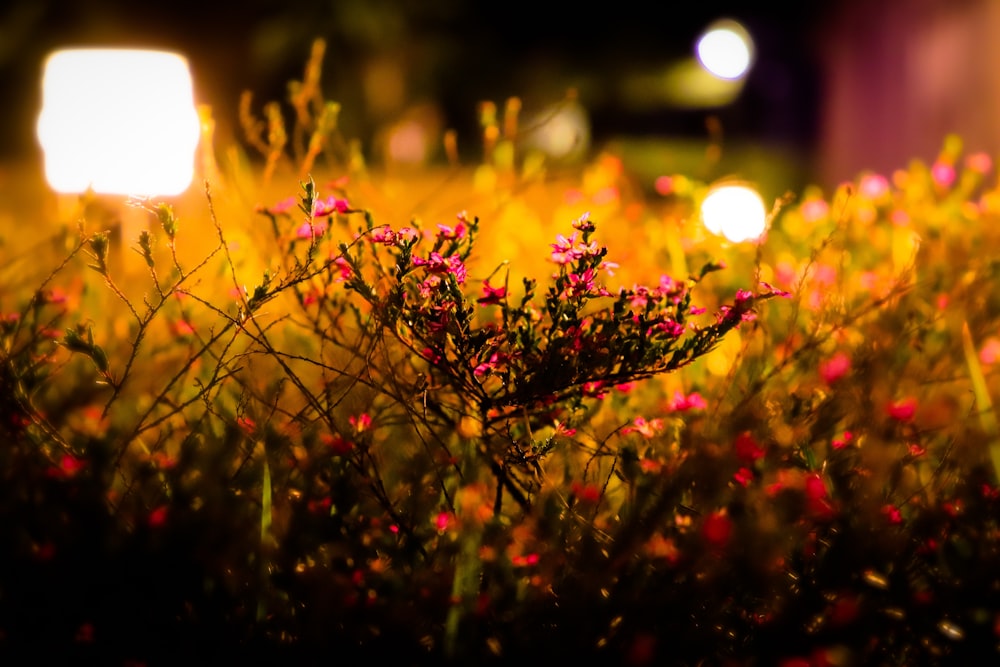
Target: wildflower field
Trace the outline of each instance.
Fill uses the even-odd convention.
[[[123,252],[98,202],[83,202],[78,221],[31,258],[32,272],[7,272],[0,288],[0,549],[0,652],[46,661],[88,660],[120,665],[236,662],[315,664],[387,657],[409,664],[491,664],[586,657],[621,665],[849,665],[990,664],[1000,651],[1000,433],[992,400],[1000,388],[1000,192],[991,159],[948,137],[933,164],[915,161],[892,174],[867,173],[833,191],[791,193],[776,204],[765,236],[735,245],[704,230],[697,212],[709,185],[675,173],[644,184],[610,151],[574,168],[552,166],[518,146],[515,124],[485,106],[482,163],[424,172],[375,173],[336,131],[336,107],[299,86],[294,128],[273,111],[260,121],[246,108],[247,141],[264,156],[264,176],[233,163],[209,170],[199,209],[180,216],[169,202],[135,201],[149,225]]]

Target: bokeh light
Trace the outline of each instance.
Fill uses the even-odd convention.
[[[159,51],[116,49],[70,49],[55,52],[46,60],[43,78],[43,107],[38,119],[37,136],[45,154],[45,175],[50,186],[58,193],[80,193],[91,189],[96,193],[129,195],[166,196],[178,195],[188,188],[194,176],[194,158],[200,132],[200,124],[193,98],[193,86],[186,59],[177,54]]]
[[[591,130],[588,114],[578,102],[562,102],[550,106],[533,115],[529,116],[523,127],[523,141],[527,147],[540,151],[552,159],[570,161],[583,157],[590,148]]]
[[[703,200],[700,211],[703,224],[712,234],[721,235],[735,243],[759,239],[765,231],[767,222],[767,209],[761,196],[753,189],[745,185],[735,184],[726,184],[713,187]]]
[[[697,41],[696,50],[699,61],[705,69],[715,76],[729,80],[742,78],[749,71],[753,57],[753,42],[747,30],[740,24],[731,20],[724,20],[712,24]]]

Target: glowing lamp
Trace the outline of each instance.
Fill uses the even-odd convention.
[[[700,210],[702,221],[706,228],[714,234],[723,236],[733,243],[760,239],[767,227],[767,211],[763,200],[759,194],[751,188],[744,185],[727,184],[713,187],[703,200]]]
[[[45,62],[42,88],[43,106],[38,120],[37,135],[44,152],[45,176],[52,189],[59,193],[82,193],[92,189],[96,193],[145,196],[178,195],[187,189],[193,179],[195,154],[200,128],[187,61],[181,56],[170,52],[120,49],[70,49],[52,53]]]
[[[742,78],[750,68],[753,58],[753,42],[747,30],[738,22],[730,20],[721,20],[710,25],[697,41],[696,50],[699,61],[705,69],[716,77],[729,80]]]

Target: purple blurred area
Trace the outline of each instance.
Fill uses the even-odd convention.
[[[343,103],[342,129],[367,145],[377,140],[379,128],[408,115],[431,112],[440,124],[467,138],[478,133],[477,103],[518,95],[527,106],[551,104],[573,88],[590,115],[594,145],[622,135],[633,139],[672,137],[707,138],[706,119],[716,119],[728,141],[792,150],[799,158],[801,182],[837,183],[864,169],[890,170],[915,157],[932,160],[946,133],[958,132],[971,150],[1000,150],[1000,80],[992,70],[1000,49],[1000,4],[989,0],[821,0],[797,3],[694,0],[690,2],[540,3],[523,0],[489,3],[454,0],[306,0],[222,2],[180,0],[142,4],[120,0],[16,0],[0,10],[0,161],[33,159],[39,151],[34,135],[42,62],[49,51],[68,46],[137,46],[177,50],[191,61],[198,100],[212,106],[222,142],[238,138],[236,107],[241,91],[252,90],[258,103],[285,99],[287,82],[300,76],[314,38],[327,40],[323,82],[326,97]],[[739,97],[724,107],[707,109],[632,104],[622,90],[634,77],[690,55],[699,31],[719,17],[738,18],[756,39],[756,62]]]

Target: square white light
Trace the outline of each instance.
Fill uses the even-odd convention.
[[[43,78],[43,104],[36,131],[44,152],[46,180],[58,193],[80,193],[91,189],[97,193],[154,196],[178,195],[189,187],[194,175],[194,156],[199,137],[199,121],[194,102],[192,82],[186,58],[171,52],[122,49],[70,49],[55,52],[46,59]]]

